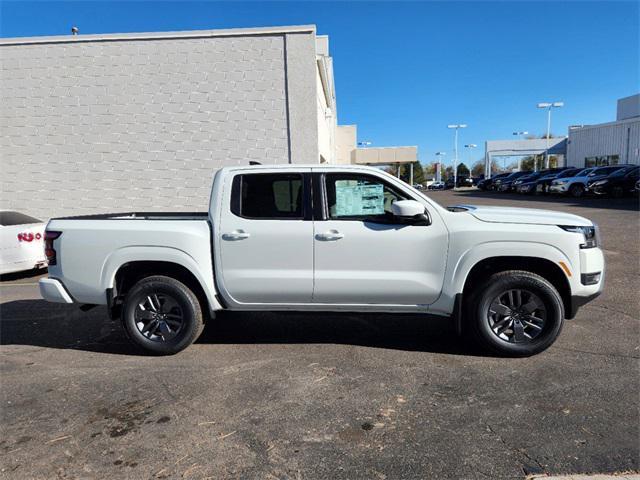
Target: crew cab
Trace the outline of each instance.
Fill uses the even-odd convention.
[[[559,335],[565,318],[573,318],[578,308],[603,290],[605,266],[597,227],[587,219],[570,214],[540,210],[461,205],[446,209],[404,182],[375,168],[356,166],[226,166],[215,173],[208,213],[127,213],[51,219],[46,228],[46,248],[50,277],[40,280],[41,295],[48,301],[108,306],[111,315],[120,319],[132,342],[153,353],[168,354],[179,352],[198,338],[205,321],[212,321],[220,310],[308,311],[407,312],[450,317],[455,329],[470,336],[487,349],[505,356],[528,356],[548,348]]]

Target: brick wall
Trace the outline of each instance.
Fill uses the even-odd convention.
[[[0,208],[18,210],[46,219],[54,216],[137,210],[206,210],[213,176],[216,169],[224,165],[247,164],[251,159],[267,164],[289,162],[288,113],[285,62],[285,35],[110,41],[0,46],[0,151],[1,159]],[[298,159],[308,162],[316,159]]]

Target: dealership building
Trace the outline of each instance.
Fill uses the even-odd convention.
[[[640,94],[618,99],[616,121],[594,125],[570,126],[567,137],[557,137],[549,139],[526,139],[490,140],[485,142],[485,171],[489,171],[493,161],[501,157],[524,156],[534,156],[538,160],[537,166],[541,168],[545,154],[556,157],[560,166],[576,167],[580,168],[621,164],[640,164]]]
[[[567,142],[567,165],[575,167],[586,167],[621,164],[640,164],[640,94],[618,99],[616,121],[594,125],[584,125],[570,127]]]
[[[0,182],[0,209],[14,209],[45,219],[56,216],[119,211],[150,210],[186,211],[206,209],[213,175],[218,168],[229,165],[305,163],[399,163],[417,161],[417,147],[357,148],[356,125],[339,126],[329,37],[316,34],[315,25],[308,26],[130,34],[85,35],[0,39],[0,151],[2,167]]]

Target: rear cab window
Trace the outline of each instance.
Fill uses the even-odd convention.
[[[29,216],[15,211],[0,211],[0,226],[5,226],[24,225],[31,224],[42,223],[41,220]]]
[[[243,218],[260,220],[275,219],[303,219],[305,215],[304,201],[305,195],[304,175],[296,173],[254,173],[236,175],[233,180],[231,196],[231,212],[235,215]]]

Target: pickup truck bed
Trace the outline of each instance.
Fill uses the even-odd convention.
[[[63,232],[56,241],[60,245],[55,264],[49,267],[50,279],[64,279],[64,286],[68,296],[75,302],[86,304],[108,304],[108,297],[117,286],[116,274],[122,267],[135,262],[139,265],[145,262],[161,262],[177,264],[191,271],[206,289],[207,300],[216,306],[212,257],[211,228],[207,213],[160,213],[132,212],[51,219],[48,225],[48,231]]]
[[[126,212],[124,213],[115,213],[99,214],[79,216],[60,217],[52,219],[52,221],[63,220],[206,220],[208,217],[208,212]]]

